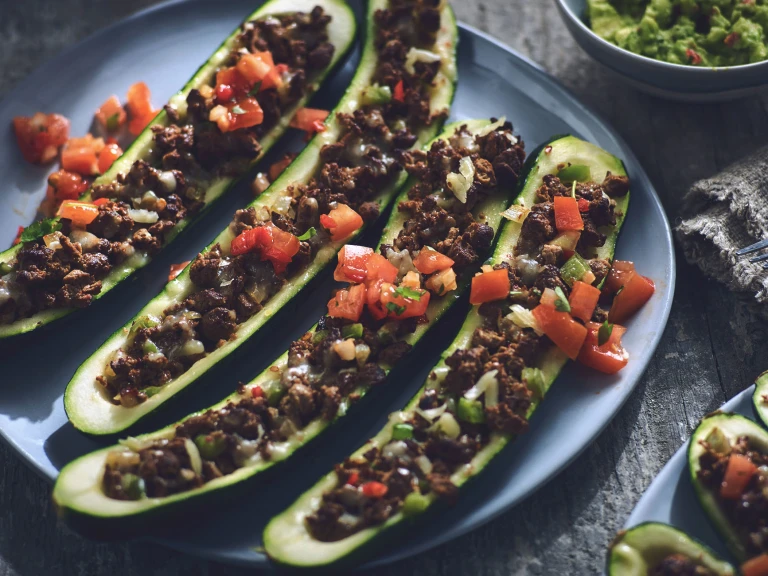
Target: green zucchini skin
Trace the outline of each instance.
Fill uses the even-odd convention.
[[[625,531],[621,531],[613,541],[608,551],[606,571],[607,576],[645,576],[666,557],[673,554],[681,554],[707,569],[717,576],[736,576],[736,570],[732,565],[722,559],[706,545],[678,529],[666,524],[654,522],[645,522]]]
[[[268,471],[289,458],[347,413],[351,406],[348,396],[343,400],[335,419],[330,422],[318,417],[302,429],[300,438],[294,437],[270,459],[238,470],[228,475],[209,482],[200,488],[161,499],[145,499],[137,501],[118,501],[106,497],[101,490],[99,482],[107,453],[120,447],[113,446],[85,455],[69,464],[61,471],[53,490],[53,499],[59,516],[77,531],[99,539],[113,539],[134,535],[141,529],[145,530],[150,517],[154,526],[159,521],[160,525],[176,520],[194,505],[196,510],[203,503],[225,496],[229,497],[245,489],[249,480]],[[428,323],[420,324],[416,330],[404,339],[414,347],[459,300],[462,292],[466,292],[472,276],[469,270],[461,278],[458,289],[445,297],[432,299],[427,311]],[[473,212],[485,215],[479,220],[498,230],[502,219],[501,214],[508,205],[510,196],[498,194],[478,205]],[[216,410],[243,396],[236,392],[215,405],[196,413],[160,430],[136,437],[139,441],[167,437],[183,421],[212,409]],[[257,386],[267,389],[276,376],[271,367],[287,368],[287,351],[247,385],[248,389]],[[399,211],[393,211],[378,244],[392,243],[399,233],[406,220]],[[448,126],[440,138],[448,138],[460,125],[466,125],[470,131],[477,131],[490,124],[490,119],[458,122]],[[417,181],[412,178],[398,197],[398,201],[408,200],[408,189]],[[369,391],[369,387],[360,385],[353,393],[361,397]],[[388,374],[389,367],[382,366]]]
[[[259,141],[263,150],[250,164],[244,175],[258,163],[284,133],[296,111],[305,104],[331,71],[341,63],[352,45],[356,34],[356,19],[346,0],[270,0],[245,19],[249,21],[269,15],[305,10],[310,11],[316,5],[321,5],[334,18],[329,25],[329,36],[336,49],[332,61],[303,98],[287,111],[275,127]],[[107,171],[94,181],[94,185],[106,184],[114,180],[118,174],[127,172],[136,160],[146,157],[151,151],[153,140],[152,126],[167,126],[170,122],[164,108]],[[169,99],[169,104],[179,109],[185,109],[188,93],[206,82],[215,74],[217,69],[229,56],[233,44],[240,31],[239,26],[196,72],[180,91]],[[11,339],[38,329],[77,310],[73,308],[52,308],[10,324],[0,326],[0,341]],[[182,231],[202,217],[216,201],[239,182],[241,178],[221,177],[214,181],[206,191],[205,204],[195,216],[180,220],[164,239],[163,248],[169,245]],[[102,290],[92,298],[99,299],[151,261],[151,256],[132,258],[113,269],[102,281]],[[23,245],[18,244],[0,254],[0,263],[11,262]],[[90,188],[79,198],[83,201],[91,201]]]
[[[183,300],[193,287],[189,277],[190,265],[171,282],[130,321],[117,331],[80,366],[69,383],[64,395],[65,407],[70,422],[80,431],[93,435],[105,435],[119,433],[134,424],[192,383],[245,342],[294,297],[322,270],[327,267],[341,247],[358,236],[362,229],[346,240],[330,243],[320,250],[307,268],[288,280],[287,284],[267,302],[261,310],[239,326],[235,338],[197,362],[182,375],[165,385],[161,391],[134,408],[115,407],[98,390],[95,377],[100,374],[112,353],[125,341],[134,319],[147,314],[157,314],[172,304]],[[372,32],[374,11],[387,5],[386,0],[370,0],[368,12],[368,35],[358,69],[343,98],[329,116],[325,131],[315,136],[302,152],[272,185],[248,206],[268,206],[284,194],[289,186],[310,180],[319,164],[319,152],[323,145],[335,141],[342,127],[335,116],[339,113],[351,113],[358,108],[362,91],[370,85],[377,61]],[[431,103],[433,111],[450,108],[455,88],[455,52],[458,35],[455,18],[447,3],[441,11],[442,25],[435,46],[439,48],[442,61],[440,71],[435,79]],[[404,172],[375,199],[383,208],[390,204],[408,176]],[[442,126],[442,121],[435,121],[419,131],[415,147],[420,147],[433,139]],[[202,251],[207,251],[217,243],[228,247],[233,237],[228,227]]]
[[[438,501],[432,492],[428,496],[429,504],[422,512],[406,517],[401,511],[387,519],[382,525],[364,529],[340,541],[325,543],[313,539],[305,527],[304,518],[314,510],[314,504],[324,493],[337,485],[336,472],[330,472],[296,500],[289,508],[271,520],[263,532],[263,541],[267,553],[277,564],[299,568],[316,568],[352,564],[369,553],[402,524],[409,524],[432,509]],[[623,164],[619,159],[593,145],[571,136],[564,136],[548,141],[529,157],[523,170],[524,178],[514,203],[531,206],[544,175],[557,172],[557,164],[564,161],[591,166],[593,176],[611,171],[615,175],[626,175]],[[493,433],[489,443],[477,453],[471,462],[453,474],[451,480],[458,488],[479,474],[495,455],[513,439],[513,435]],[[476,307],[472,308],[452,345],[443,352],[435,370],[444,367],[446,359],[458,349],[469,348],[474,329],[482,323]],[[521,224],[506,221],[490,262],[491,266],[506,261],[512,254],[520,234]],[[568,358],[554,346],[541,357],[538,367],[544,374],[544,394],[548,391]],[[617,223],[597,257],[612,260],[616,241],[630,200],[628,193],[616,206]],[[374,446],[380,448],[391,440],[394,426],[399,420],[397,411],[381,431],[349,457],[359,457]],[[426,386],[426,382],[402,411],[408,413],[415,409]],[[527,416],[529,420],[541,400],[532,401]]]
[[[768,427],[768,372],[763,372],[756,380],[755,388],[752,399],[753,399],[753,407],[755,414],[764,426]]]
[[[748,559],[745,546],[736,529],[722,511],[714,494],[699,481],[698,474],[701,468],[699,462],[700,457],[704,451],[701,442],[706,439],[715,428],[719,429],[727,436],[730,442],[741,436],[746,436],[759,445],[765,453],[768,453],[768,432],[758,424],[747,418],[738,414],[717,412],[703,419],[692,435],[688,450],[688,464],[691,482],[701,505],[712,523],[724,539],[730,551],[739,562],[743,562]]]

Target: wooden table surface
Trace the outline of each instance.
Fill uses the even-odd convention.
[[[523,504],[459,540],[374,573],[405,576],[433,574],[534,575],[596,574],[602,570],[606,546],[658,471],[691,432],[698,420],[746,387],[768,364],[768,328],[722,287],[707,280],[678,253],[678,278],[673,310],[660,345],[642,381],[619,414],[591,447],[560,475]],[[551,0],[464,0],[453,2],[459,19],[487,32],[544,66],[608,121],[627,140],[649,174],[673,223],[684,191],[695,180],[714,173],[768,141],[768,98],[758,97],[717,105],[672,103],[640,93],[617,80],[584,54],[569,36]],[[0,444],[0,575],[144,574],[238,574],[242,571],[144,544],[117,545],[88,542],[57,523],[50,501],[50,486],[27,468],[15,454]],[[155,0],[27,0],[23,3],[0,1],[0,98],[39,64],[95,30],[151,4]]]

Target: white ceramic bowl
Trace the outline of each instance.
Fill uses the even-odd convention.
[[[556,0],[560,12],[569,31],[580,46],[593,58],[639,89],[660,96],[677,100],[700,101],[721,101],[746,96],[768,87],[768,61],[739,66],[708,68],[673,64],[656,60],[627,51],[603,39],[593,32],[586,23],[587,0]]]

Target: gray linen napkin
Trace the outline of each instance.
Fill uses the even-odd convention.
[[[682,220],[674,230],[688,261],[696,265],[706,274],[720,281],[752,303],[762,304],[768,301],[768,270],[762,269],[762,263],[749,263],[749,257],[736,255],[734,251],[768,237],[768,146],[732,165],[713,177],[695,182],[684,198],[681,212]],[[768,307],[758,306],[760,313],[768,318]]]

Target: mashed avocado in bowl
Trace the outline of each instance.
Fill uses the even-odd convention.
[[[587,16],[591,29],[602,38],[631,52],[665,62],[703,67],[727,67],[754,63],[768,60],[768,0],[587,0]]]

